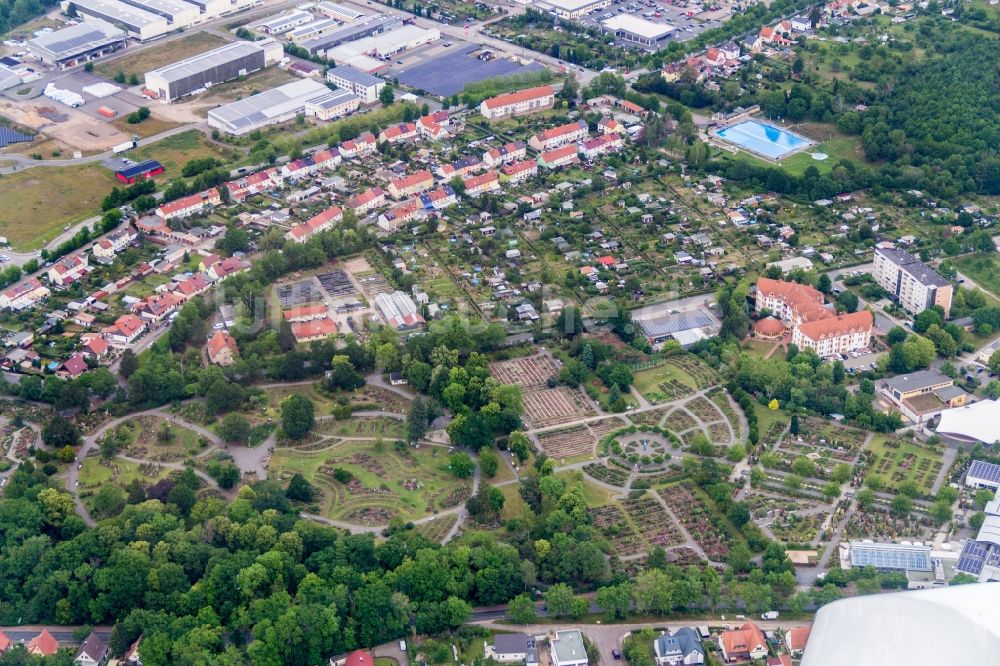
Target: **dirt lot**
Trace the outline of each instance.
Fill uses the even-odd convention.
[[[182,38],[173,40],[142,50],[126,50],[123,56],[97,65],[94,69],[95,74],[111,79],[121,70],[127,77],[134,73],[142,79],[145,72],[204,52],[223,45],[228,42],[224,38],[208,32],[194,32]]]
[[[73,149],[89,152],[103,152],[118,143],[126,140],[130,137],[112,126],[75,109],[70,108],[46,98],[16,103],[10,100],[0,99],[0,115],[10,118],[13,122],[30,128]]]

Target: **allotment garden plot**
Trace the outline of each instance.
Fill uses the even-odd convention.
[[[388,442],[379,443],[375,440],[349,439],[321,436],[294,448],[278,448],[272,456],[269,471],[272,477],[284,482],[298,471],[322,494],[315,502],[317,512],[328,518],[366,526],[384,525],[397,516],[408,521],[420,518],[458,506],[471,495],[471,481],[456,479],[448,470],[447,449],[439,446],[406,447],[401,451]]]
[[[629,557],[648,552],[656,545],[667,549],[685,544],[686,538],[681,529],[656,498],[648,494],[642,497],[598,507],[589,510],[592,523],[605,537],[618,557]]]
[[[731,540],[722,518],[711,508],[709,504],[690,483],[685,482],[659,490],[660,495],[674,514],[711,561],[721,562],[725,560],[729,552]]]
[[[686,354],[670,358],[661,364],[651,368],[640,370],[635,373],[633,382],[639,392],[651,403],[660,403],[680,399],[719,383],[720,379],[718,373],[694,355]]]
[[[832,510],[831,505],[816,501],[807,500],[800,497],[790,497],[775,491],[751,490],[746,495],[745,500],[749,507],[753,521],[777,540],[786,543],[813,543],[819,536],[824,523]]]
[[[935,482],[942,469],[942,452],[935,448],[918,444],[914,442],[892,437],[880,436],[872,441],[868,449],[872,458],[867,477],[877,477],[885,489],[896,490],[902,482],[909,481],[915,483],[920,492],[925,495],[932,495]]]
[[[533,356],[491,363],[490,368],[491,374],[499,381],[504,384],[514,384],[519,385],[525,390],[544,387],[548,379],[558,376],[559,366],[549,354],[543,353]]]

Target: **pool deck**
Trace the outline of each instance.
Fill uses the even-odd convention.
[[[817,145],[818,142],[802,135],[774,122],[756,117],[741,117],[721,126],[709,130],[708,135],[713,145],[735,154],[742,150],[768,162],[779,165],[783,159],[804,151]],[[774,128],[801,140],[803,144],[788,151],[776,158],[725,138],[717,133],[747,122],[752,122]]]

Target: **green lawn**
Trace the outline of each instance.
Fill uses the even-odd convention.
[[[657,367],[635,373],[633,379],[633,386],[648,399],[648,394],[660,391],[660,384],[674,380],[695,389],[697,385],[695,379],[683,369],[670,363],[666,363]]]
[[[1000,298],[1000,256],[993,254],[975,254],[951,260],[957,270],[968,277],[984,290]]]
[[[859,137],[846,136],[832,138],[788,157],[780,162],[787,172],[797,176],[802,175],[809,166],[814,166],[822,173],[828,173],[840,161],[845,159],[857,162],[864,160]],[[828,155],[827,159],[820,161],[813,159],[812,153],[824,153]]]
[[[136,463],[116,458],[104,463],[98,457],[90,456],[84,459],[82,467],[80,471],[78,493],[89,511],[93,511],[93,498],[102,487],[111,484],[124,489],[135,479],[140,480],[144,486],[149,486],[168,476],[171,470],[161,466],[149,465],[142,467]]]
[[[865,478],[879,477],[884,488],[891,490],[897,489],[902,482],[909,480],[914,482],[923,494],[929,495],[942,465],[942,454],[932,448],[918,445],[910,441],[878,435],[871,442],[868,448],[876,456]]]
[[[232,155],[212,144],[208,143],[203,133],[197,130],[189,130],[139,148],[128,154],[135,161],[154,159],[160,162],[166,169],[168,179],[181,176],[181,169],[189,160],[212,157],[225,161]]]
[[[386,512],[380,516],[386,520],[367,520],[381,525],[396,515],[406,520],[413,520],[464,502],[472,484],[455,478],[447,469],[448,459],[445,448],[424,446],[419,449],[407,448],[402,454],[387,442],[380,453],[376,451],[374,441],[354,441],[336,442],[321,450],[279,448],[274,453],[269,464],[269,476],[284,481],[299,472],[325,494],[320,504],[322,512],[330,518],[355,522],[366,522],[358,513],[368,510]],[[361,485],[354,483],[348,486],[334,480],[333,471],[338,468],[349,471]]]
[[[87,164],[74,166],[31,169],[0,177],[0,235],[6,236],[16,251],[37,250],[63,232],[65,227],[100,214],[102,200],[118,182],[111,171],[98,164]]]
[[[597,507],[606,505],[612,501],[612,493],[609,491],[588,481],[582,473],[577,471],[569,471],[557,473],[558,477],[563,479],[568,487],[578,484],[582,487],[583,495],[586,502],[589,507]]]

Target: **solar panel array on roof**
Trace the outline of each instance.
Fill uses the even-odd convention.
[[[0,126],[0,149],[13,143],[26,142],[32,141],[34,137],[29,135],[24,134],[3,126]]]
[[[978,460],[974,460],[971,465],[967,475],[967,480],[971,478],[992,484],[1000,485],[1000,466],[986,461]]]
[[[931,571],[932,567],[930,559],[931,548],[927,546],[899,544],[875,543],[851,542],[851,563],[857,567],[871,566],[881,570]]]
[[[669,314],[662,317],[639,321],[640,326],[648,337],[656,338],[684,331],[711,326],[715,323],[712,317],[701,311],[692,311],[674,314]]]
[[[49,56],[54,60],[61,60],[101,46],[113,41],[125,38],[125,32],[105,21],[97,20],[92,20],[49,33],[28,41],[28,48],[37,55],[39,51]]]
[[[987,557],[991,550],[991,544],[989,544],[969,539],[965,544],[956,567],[957,571],[966,573],[977,576],[981,573]]]
[[[127,178],[138,176],[163,167],[157,160],[148,160],[143,162],[120,169],[116,172]]]
[[[470,46],[463,50],[455,51],[412,67],[399,74],[398,78],[401,83],[441,96],[448,96],[462,92],[466,85],[488,79],[532,72],[544,71],[544,67],[537,63],[523,65],[505,58],[496,58],[492,60],[481,60],[470,55],[479,46]]]

